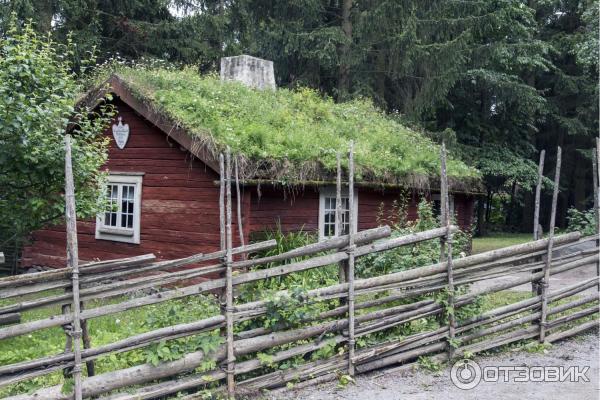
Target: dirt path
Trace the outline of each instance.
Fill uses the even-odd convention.
[[[482,382],[472,390],[461,390],[454,386],[450,378],[450,366],[437,373],[425,371],[396,372],[387,374],[380,372],[359,376],[356,385],[350,385],[343,389],[337,388],[337,381],[296,391],[273,394],[269,398],[281,400],[297,399],[304,400],[339,399],[372,400],[417,400],[432,399],[455,400],[484,399],[512,399],[516,400],[553,399],[598,400],[600,395],[599,382],[599,346],[598,333],[595,332],[556,344],[544,353],[529,353],[522,351],[505,352],[495,355],[475,358],[479,366],[504,366],[508,367],[535,366],[572,366],[589,367],[587,374],[589,382],[570,383],[544,382],[535,383],[499,382]]]

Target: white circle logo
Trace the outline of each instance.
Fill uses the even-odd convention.
[[[466,359],[455,362],[450,371],[451,382],[457,387],[464,390],[469,390],[475,388],[480,382],[482,378],[482,371],[480,367],[476,362]]]

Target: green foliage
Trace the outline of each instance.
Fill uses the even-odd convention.
[[[443,310],[440,320],[442,324],[448,324],[448,318],[450,315],[454,315],[455,319],[458,323],[471,318],[480,314],[484,305],[484,300],[481,296],[476,298],[471,303],[455,308],[450,307],[448,299],[449,293],[446,288],[434,294],[434,298],[437,303],[442,306]],[[468,291],[468,287],[464,286],[455,287],[455,297],[466,294]]]
[[[326,341],[326,344],[322,347],[311,354],[311,360],[326,359],[331,357],[335,355],[340,352],[336,352],[337,344],[332,340],[328,341]],[[342,350],[343,352],[343,349],[339,349]]]
[[[295,328],[300,326],[315,317],[319,315],[319,308],[311,305],[307,302],[308,298],[308,294],[306,289],[301,287],[293,287],[286,295],[278,294],[277,293],[266,297],[266,307],[265,328],[269,328],[277,330]]]
[[[532,234],[530,233],[517,234],[511,233],[495,233],[488,236],[472,238],[472,253],[475,254],[510,246],[527,242],[532,240]]]
[[[364,99],[338,104],[310,89],[262,91],[250,89],[237,82],[222,82],[213,75],[200,75],[197,70],[188,68],[178,71],[160,69],[120,68],[116,71],[141,99],[145,100],[183,125],[200,138],[220,147],[230,146],[234,152],[242,154],[256,163],[266,159],[278,166],[277,177],[282,180],[296,180],[300,175],[307,179],[320,178],[313,164],[320,161],[328,171],[334,171],[336,163],[336,151],[346,152],[349,140],[355,140],[357,180],[369,179],[394,182],[414,177],[424,178],[431,175],[439,175],[439,147],[422,135],[403,126],[374,107],[371,101]],[[477,173],[458,160],[450,159],[448,170],[452,177],[477,178]]]
[[[318,268],[312,269],[287,275],[258,281],[240,286],[238,298],[241,302],[249,302],[264,298],[278,291],[289,289],[298,293],[295,299],[289,301],[299,301],[303,290],[308,290],[337,283],[337,266],[325,266]],[[277,244],[274,248],[258,253],[257,257],[266,257],[283,253],[308,244],[316,242],[318,238],[314,233],[307,232],[302,230],[286,233],[282,231],[279,225],[275,230],[267,231],[260,235],[262,240],[276,240]],[[282,262],[268,263],[254,268],[258,269],[265,269],[296,262],[311,258],[306,256],[292,258]],[[287,301],[285,298],[281,301]]]
[[[369,255],[359,258],[356,267],[356,275],[361,278],[382,275],[401,271],[439,262],[440,251],[440,241],[432,240],[409,246],[405,246],[388,251]],[[414,221],[407,221],[405,205],[398,204],[394,211],[398,217],[394,219],[393,216],[387,217],[380,215],[381,220],[394,223],[392,237],[396,237],[416,232],[424,231],[441,226],[433,214],[432,204],[423,199],[418,206],[418,218]],[[464,256],[467,252],[470,238],[468,233],[458,232],[453,237],[453,253],[455,257]]]
[[[357,384],[356,383],[355,379],[351,376],[346,374],[339,376],[338,383],[338,387],[343,388],[347,386],[351,383],[353,384]]]
[[[191,336],[185,338],[167,341],[163,340],[144,349],[145,362],[150,363],[155,366],[162,362],[171,361],[179,359],[188,353],[201,350],[206,354],[210,354],[216,350],[223,342],[223,338],[219,336],[218,329],[213,332]],[[213,315],[218,313],[219,309],[213,300],[201,296],[198,301],[183,303],[172,303],[160,308],[155,312],[147,315],[145,320],[142,322],[142,326],[148,330],[152,330],[174,325],[180,323],[181,315],[187,313],[191,313],[195,315]],[[207,362],[199,368],[201,372],[208,370],[214,365],[214,361],[207,358]]]
[[[177,324],[192,322],[220,314],[218,302],[211,296],[198,295],[182,299],[169,301],[164,303],[142,307],[117,314],[92,319],[87,322],[93,346],[101,346],[145,332]],[[217,330],[179,339],[168,341],[145,348],[100,357],[94,361],[97,374],[151,362],[155,364],[171,359],[177,359],[188,351],[204,350],[209,354],[222,342]],[[0,341],[0,365],[4,365],[62,353],[65,345],[65,336],[62,328],[56,327],[13,338]],[[64,383],[63,391],[72,391],[72,381],[64,378],[61,370],[0,389],[0,397],[30,392],[45,386],[50,386]],[[22,322],[28,322],[61,314],[60,307],[54,306],[25,312],[22,315]],[[90,308],[123,301],[124,297],[109,300],[93,301],[85,304]],[[213,369],[214,361],[209,357],[198,370]],[[0,304],[5,305],[7,300],[2,300]]]
[[[547,353],[548,349],[552,347],[552,343],[541,343],[538,341],[533,341],[528,343],[522,347],[526,352],[531,353]]]
[[[140,0],[91,2],[83,0],[56,0],[50,1],[28,0],[13,0],[0,6],[0,34],[6,27],[6,22],[11,12],[16,12],[21,21],[33,20],[37,31],[44,35],[51,34],[57,41],[64,41],[68,35],[73,34],[76,45],[77,65],[86,58],[86,51],[93,47],[98,47],[101,59],[117,54],[130,58],[157,57],[178,62],[197,63],[206,68],[213,68],[221,55],[236,52],[238,47],[233,42],[233,32],[224,25],[229,20],[221,11],[221,2],[217,0],[197,0],[193,1],[171,0]],[[229,41],[227,48],[222,45],[225,40]]]
[[[574,208],[570,208],[567,212],[567,218],[568,222],[567,231],[572,232],[580,232],[584,235],[592,235],[596,233],[597,225],[597,220],[595,214],[594,209],[590,209],[585,211],[580,211]]]
[[[107,142],[100,134],[110,120],[111,110],[103,106],[96,112],[75,107],[77,96],[82,89],[71,69],[70,59],[74,50],[72,44],[60,45],[37,35],[29,24],[19,29],[13,20],[5,36],[0,38],[0,188],[0,238],[13,236],[20,239],[46,224],[58,221],[64,213],[64,136],[68,126],[73,130],[73,168],[76,190],[77,213],[79,217],[89,217],[95,215],[101,204],[100,199],[103,177],[100,168],[106,161]]]
[[[337,302],[308,302],[307,291],[315,288],[332,285],[338,283],[338,265],[331,265],[241,285],[237,298],[239,302],[249,302],[263,299],[267,301],[267,314],[263,317],[238,324],[239,329],[262,327],[272,329],[294,328],[309,322],[311,318],[337,304]],[[276,230],[264,232],[260,239],[269,240],[273,239],[277,241],[276,247],[259,253],[256,257],[266,257],[287,252],[293,249],[315,242],[317,239],[316,235],[302,230],[288,233],[283,233],[279,225]],[[303,260],[311,257],[296,257],[283,262],[283,265]],[[272,268],[282,263],[268,263],[254,268],[259,269]],[[288,290],[287,296],[276,293],[283,290]]]
[[[420,367],[425,369],[431,372],[439,372],[442,368],[442,364],[434,361],[431,357],[424,356],[420,356],[418,359],[418,363]]]
[[[61,393],[66,394],[73,393],[74,389],[74,379],[72,378],[67,378],[63,384],[61,388]]]
[[[548,149],[546,165],[553,165],[555,146],[562,145],[564,177],[562,189],[576,194],[568,197],[569,204],[581,209],[589,206],[590,149],[598,132],[598,0],[500,0],[496,1],[390,0],[352,1],[348,19],[344,21],[343,2],[317,0],[289,1],[253,0],[136,0],[125,2],[92,2],[80,0],[12,0],[0,9],[0,33],[4,33],[13,10],[22,22],[32,18],[39,32],[49,33],[60,42],[66,43],[69,31],[74,33],[76,66],[95,45],[102,60],[117,56],[128,59],[159,58],[175,64],[195,66],[190,74],[217,70],[220,56],[246,53],[274,60],[278,86],[289,88],[308,87],[337,99],[359,98],[339,111],[364,121],[359,132],[350,132],[344,124],[334,123],[331,136],[311,129],[315,125],[289,115],[299,103],[308,103],[315,110],[303,115],[308,119],[328,119],[329,111],[310,100],[316,93],[298,90],[298,102],[265,101],[255,101],[264,107],[247,108],[255,116],[264,116],[269,128],[261,118],[247,120],[242,107],[252,106],[252,102],[235,107],[239,97],[205,88],[218,97],[214,103],[193,97],[200,87],[195,85],[174,95],[181,99],[162,97],[158,106],[175,108],[182,121],[190,117],[217,137],[219,143],[250,151],[250,157],[272,157],[276,163],[288,156],[295,165],[275,165],[283,180],[313,170],[311,162],[319,158],[330,170],[334,162],[334,150],[343,149],[348,138],[371,131],[386,143],[371,142],[358,153],[362,177],[374,176],[387,179],[413,173],[437,174],[436,158],[419,139],[413,153],[413,139],[399,123],[386,128],[361,114],[374,111],[368,98],[398,120],[431,131],[430,136],[448,143],[453,156],[480,170],[488,192],[487,210],[495,196],[501,197],[499,213],[505,217],[501,225],[518,226],[535,176],[538,150]],[[406,144],[397,144],[381,133],[389,130],[402,133],[393,138]],[[473,175],[455,166],[450,173],[462,178]],[[164,83],[168,86],[187,86],[184,78]],[[349,36],[341,26],[346,21],[353,31]],[[303,135],[286,137],[287,131],[296,132],[296,127]],[[297,164],[308,161],[303,171]],[[480,223],[486,222],[488,215],[483,214]],[[518,227],[530,229],[528,222]],[[376,156],[384,156],[380,165]]]

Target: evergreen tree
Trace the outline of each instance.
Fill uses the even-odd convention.
[[[228,38],[226,19],[223,0],[117,0],[13,0],[1,10],[0,17],[0,27],[6,24],[8,14],[15,12],[22,21],[32,20],[38,32],[51,33],[59,42],[66,42],[67,35],[71,35],[78,51],[76,55],[79,60],[85,59],[87,53],[96,47],[100,61],[117,55],[129,59],[138,59],[142,57],[158,58],[174,62],[199,64],[205,70],[214,69],[219,59],[224,53],[224,43]]]
[[[572,205],[581,210],[591,207],[593,203],[592,190],[592,170],[591,149],[594,145],[594,138],[598,136],[598,13],[600,3],[596,0],[551,0],[539,1],[534,2],[539,30],[538,37],[551,48],[549,55],[551,66],[547,71],[542,71],[535,76],[534,86],[546,99],[546,115],[538,124],[539,134],[534,142],[538,149],[552,149],[558,146],[563,146],[563,175],[560,207],[559,212],[559,221],[564,221],[568,207]]]
[[[57,40],[65,42],[69,31],[77,45],[77,59],[84,59],[92,48],[96,46],[100,60],[118,55],[128,58],[155,57],[182,64],[194,64],[202,71],[217,71],[220,57],[245,53],[273,60],[278,85],[292,87],[300,85],[316,88],[340,101],[359,96],[372,98],[380,107],[409,123],[424,127],[438,140],[445,140],[451,148],[482,171],[487,191],[487,211],[495,198],[500,199],[506,209],[504,224],[515,225],[522,210],[530,210],[530,188],[536,179],[538,151],[548,149],[547,171],[552,169],[555,145],[561,145],[564,150],[564,178],[560,217],[571,204],[581,209],[590,205],[591,151],[593,137],[598,135],[598,0],[159,0],[11,0],[0,9],[0,31],[11,11],[17,12],[22,21],[32,18],[39,31],[52,33]],[[524,227],[530,229],[530,215],[523,215]]]

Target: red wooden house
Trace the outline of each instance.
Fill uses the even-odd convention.
[[[110,207],[93,221],[78,222],[79,255],[82,260],[107,259],[151,253],[162,259],[178,258],[197,253],[216,251],[220,246],[219,223],[218,148],[214,143],[199,136],[189,123],[183,124],[157,104],[159,97],[149,98],[125,76],[121,74],[110,77],[108,89],[103,87],[91,97],[95,98],[107,90],[111,92],[117,112],[114,125],[103,133],[110,138],[109,158],[105,167],[109,174],[107,192]],[[242,225],[246,243],[255,235],[279,226],[285,231],[303,230],[319,232],[320,238],[334,234],[335,196],[331,171],[321,170],[284,186],[278,169],[266,162],[254,163],[261,168],[244,168],[241,190],[241,205]],[[380,180],[365,173],[357,182],[357,217],[359,230],[378,226],[378,215],[390,213],[394,203],[402,198],[408,201],[408,218],[416,218],[416,204],[424,196],[436,201],[436,178],[419,179],[419,185],[400,181]],[[65,233],[63,227],[55,226],[35,232],[30,245],[25,248],[22,257],[22,266],[40,266],[61,267],[65,265]],[[458,224],[467,230],[472,222],[474,200],[477,193],[477,179],[455,179],[451,183],[452,204]],[[265,63],[260,60],[242,57],[234,67],[242,70],[254,62]],[[273,81],[268,71],[257,86]],[[176,86],[171,89],[173,93],[187,89]],[[240,157],[240,164],[248,165],[248,158]],[[258,67],[250,65],[253,71]]]

